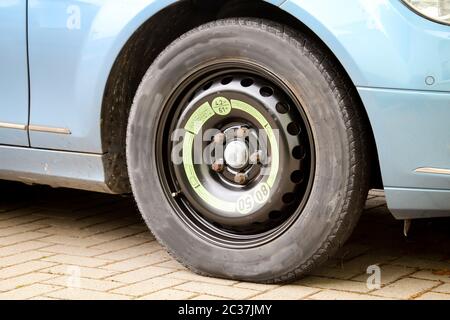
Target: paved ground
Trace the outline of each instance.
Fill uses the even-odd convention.
[[[317,270],[310,276],[292,284],[282,286],[253,284],[198,276],[188,271],[176,262],[162,250],[142,221],[132,199],[94,193],[36,186],[31,187],[18,184],[0,182],[0,299],[221,299],[225,298],[250,299],[450,299],[450,219],[423,220],[414,222],[408,239],[402,235],[402,222],[394,220],[387,211],[383,192],[375,191],[370,195],[362,218],[348,244],[325,266]],[[381,287],[377,288],[376,265],[380,267]],[[375,270],[374,275],[366,273],[368,266],[371,271]]]

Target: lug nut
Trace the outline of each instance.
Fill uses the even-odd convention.
[[[242,185],[246,183],[247,181],[247,177],[245,173],[237,173],[234,178],[234,181],[238,184]]]
[[[223,144],[225,140],[225,134],[221,132],[220,132],[216,134],[213,139],[214,143],[219,144]]]
[[[239,138],[245,138],[248,134],[248,128],[244,127],[240,127],[240,128],[236,130],[236,136]]]
[[[250,163],[253,164],[261,163],[262,156],[262,152],[263,151],[259,150],[251,154],[249,158]]]
[[[223,159],[218,159],[220,160],[216,160],[212,165],[212,170],[216,172],[222,172],[224,169],[224,163]]]

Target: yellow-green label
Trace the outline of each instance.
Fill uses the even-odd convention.
[[[209,103],[210,102],[206,102],[203,104],[196,110],[194,112],[190,117],[188,121],[185,126],[185,129],[190,132],[196,134],[198,133],[206,121],[208,121],[211,117],[215,115],[214,111],[211,107]]]
[[[252,106],[244,102],[237,100],[229,100],[223,97],[217,97],[213,101],[211,106],[207,101],[199,107],[190,117],[185,126],[186,132],[183,143],[183,162],[185,173],[190,185],[200,198],[214,208],[228,212],[238,212],[242,214],[250,213],[254,208],[255,204],[261,204],[266,202],[270,196],[270,190],[274,183],[279,169],[279,153],[277,140],[270,125],[262,114]],[[202,184],[198,178],[193,162],[193,148],[195,135],[198,134],[201,128],[210,118],[216,114],[223,116],[229,114],[232,108],[246,112],[255,118],[265,130],[271,145],[271,170],[268,178],[267,183],[262,183],[252,192],[243,194],[236,202],[232,202],[220,199],[210,193]]]
[[[229,114],[231,110],[231,105],[229,100],[223,97],[218,97],[214,99],[212,103],[212,107],[216,114],[223,115],[221,116]]]
[[[244,102],[237,100],[231,100],[232,107],[239,110],[243,111],[249,114],[255,118],[261,125],[264,128],[269,140],[271,147],[271,168],[267,182],[269,187],[273,187],[278,173],[279,167],[279,152],[277,140],[272,129],[272,128],[265,118],[257,109],[250,105]]]
[[[231,100],[232,107],[239,110],[243,111],[249,114],[255,118],[261,125],[263,127],[265,127],[268,123],[264,116],[255,108],[252,106],[244,102],[237,100]]]

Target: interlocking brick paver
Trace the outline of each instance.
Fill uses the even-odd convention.
[[[40,282],[45,281],[54,277],[54,275],[44,273],[34,272],[15,277],[11,277],[0,281],[0,291],[8,291],[16,289],[20,287],[26,286]],[[0,294],[0,298],[3,296]]]
[[[312,276],[298,281],[297,283],[301,285],[310,287],[328,289],[333,289],[345,291],[365,293],[371,290],[366,286],[366,283],[354,281],[327,278],[319,277],[314,277]]]
[[[356,293],[339,291],[335,290],[324,290],[320,292],[319,292],[308,297],[309,299],[318,300],[387,300],[390,298],[386,298],[374,296],[366,294],[360,294]]]
[[[426,280],[408,278],[404,278],[371,293],[380,296],[401,299],[407,299],[412,298],[418,295],[439,285],[439,282]]]
[[[0,228],[11,227],[13,226],[26,224],[42,220],[42,219],[43,218],[32,215],[28,215],[24,216],[20,216],[0,221]]]
[[[411,277],[422,279],[439,281],[444,282],[450,282],[450,270],[434,271],[426,270],[422,270],[412,274]]]
[[[63,264],[76,265],[86,267],[98,267],[106,264],[110,262],[111,261],[90,257],[84,257],[62,254],[57,254],[40,260]]]
[[[61,299],[53,298],[46,296],[38,296],[34,297],[27,300],[40,300],[38,301],[47,300],[52,301],[59,300],[63,300]]]
[[[433,289],[432,291],[437,292],[443,293],[450,294],[450,283],[447,283],[443,284]]]
[[[149,279],[155,277],[161,276],[175,271],[172,269],[158,267],[150,266],[127,272],[118,274],[118,275],[108,278],[108,280],[111,280],[126,283],[134,283]]]
[[[65,245],[57,244],[40,249],[40,251],[48,253],[57,254],[65,254],[69,255],[85,257],[89,257],[98,256],[104,253],[104,250],[93,249],[91,248],[80,247]],[[104,259],[102,258],[98,257],[100,259]],[[109,259],[105,259],[103,260],[107,260]]]
[[[36,211],[36,209],[34,209],[30,210],[30,208],[26,209],[22,208],[18,209],[13,209],[7,210],[9,209],[3,205],[5,204],[2,204],[2,206],[0,209],[0,221],[10,219],[16,217],[27,215],[32,212]]]
[[[50,285],[40,284],[32,284],[32,285],[20,287],[2,294],[1,297],[3,299],[12,299],[16,300],[18,299],[22,300],[27,299],[41,295],[47,294],[53,291],[60,289],[59,287]]]
[[[112,292],[120,294],[124,294],[132,296],[141,296],[145,295],[164,289],[176,286],[183,283],[185,281],[174,279],[160,277],[162,278],[152,279],[137,282],[137,283],[118,288],[111,291]]]
[[[166,261],[155,265],[157,266],[165,268],[168,268],[178,270],[186,270],[188,269],[175,260],[171,259],[173,260]]]
[[[167,277],[184,280],[187,281],[193,281],[209,283],[215,284],[226,285],[232,285],[236,283],[237,283],[237,281],[224,279],[215,278],[202,276],[195,274],[189,271],[178,271],[170,274],[165,277]]]
[[[230,299],[244,299],[249,298],[256,295],[260,293],[259,291],[228,286],[222,285],[213,284],[201,282],[188,282],[175,287],[175,289],[179,289],[181,290],[216,296],[219,296]]]
[[[85,238],[92,235],[92,232],[87,231],[79,228],[77,226],[67,225],[67,221],[64,221],[65,224],[61,223],[62,225],[43,226],[39,226],[42,228],[37,231],[44,233],[50,236],[58,235],[62,235],[77,238]]]
[[[169,255],[165,251],[161,250],[154,253],[147,255],[143,255],[136,257],[117,262],[106,265],[103,268],[118,271],[129,271],[148,266],[167,261],[171,259]]]
[[[382,265],[378,267],[380,267],[381,285],[384,285],[395,281],[413,273],[418,269],[403,266],[387,265]],[[367,273],[351,279],[358,281],[366,282],[371,274],[366,274]]]
[[[226,298],[217,296],[207,295],[198,295],[191,299],[192,300],[227,300]]]
[[[270,284],[264,284],[254,283],[244,282],[240,282],[232,286],[240,288],[255,290],[260,291],[266,291],[280,287],[282,285]]]
[[[63,299],[68,300],[66,299],[77,300],[116,300],[129,299],[131,297],[108,292],[102,292],[90,290],[87,290],[79,288],[67,288],[60,290],[56,291],[46,294],[46,296],[59,299]]]
[[[76,266],[68,265],[58,265],[53,267],[41,270],[42,272],[59,275],[73,275],[75,268],[81,277],[96,279],[100,279],[112,276],[118,273],[113,271],[97,268],[93,268]]]
[[[415,299],[417,300],[450,300],[450,294],[444,294],[432,292],[428,292],[424,294]]]
[[[152,242],[147,242],[142,244],[127,248],[115,251],[112,251],[98,256],[98,258],[110,260],[122,261],[123,260],[128,259],[142,255],[150,254],[156,251],[161,250],[161,246],[155,241],[150,241]],[[110,248],[106,247],[106,251]]]
[[[131,237],[133,236],[119,239],[112,241],[106,241],[106,243],[103,239],[102,242],[103,243],[92,246],[93,249],[101,249],[99,250],[106,249],[111,250],[111,251],[123,249],[131,247],[142,244],[148,242],[148,240],[144,238],[140,237]],[[98,241],[99,239],[94,237],[86,238]]]
[[[73,236],[69,236],[64,234],[65,235],[52,235],[41,240],[42,241],[47,243],[47,246],[51,245],[60,244],[67,245],[71,246],[86,247],[97,245],[105,242],[101,239],[89,238],[85,238]]]
[[[304,298],[320,291],[320,289],[318,289],[297,285],[284,285],[286,286],[279,287],[262,294],[256,296],[251,299],[254,300],[278,300],[282,299],[289,300],[296,300]]]
[[[283,285],[268,285],[205,277],[193,273],[176,261],[157,243],[140,216],[132,198],[73,190],[23,186],[12,183],[15,187],[12,195],[0,198],[0,299],[186,299],[201,300],[224,299],[353,299],[450,299],[450,256],[448,227],[450,219],[414,221],[408,239],[403,236],[402,222],[394,219],[387,211],[383,191],[371,191],[361,220],[347,244],[338,251],[323,267],[313,270],[311,275],[291,284]],[[369,289],[365,283],[370,275],[365,272],[370,265],[379,265],[381,272],[381,289]]]
[[[142,231],[134,228],[125,227],[121,228],[114,228],[105,232],[101,231],[99,231],[99,229],[94,229],[89,227],[85,229],[82,230],[86,230],[91,232],[95,230],[95,233],[90,236],[91,237],[97,239],[101,239],[105,242],[109,241],[113,241],[124,238],[126,237],[139,235]],[[105,223],[102,225],[106,225],[109,223]],[[128,226],[130,222],[127,222]]]
[[[2,269],[0,269],[0,279],[4,279],[18,276],[24,274],[44,269],[52,266],[55,265],[54,263],[42,261],[28,261],[21,264],[17,265],[10,266]]]
[[[108,291],[124,285],[122,283],[110,281],[93,279],[87,278],[79,278],[76,283],[79,288],[84,289],[96,291]],[[69,287],[73,286],[73,279],[69,276],[58,276],[45,281],[42,283],[56,285],[63,287]]]
[[[423,269],[440,270],[448,270],[450,267],[450,263],[443,261],[430,260],[426,259],[421,259],[414,256],[405,256],[407,257],[402,257],[398,259],[391,262],[391,264],[397,265],[401,265],[410,267],[414,267]]]
[[[36,241],[27,241],[25,242],[19,243],[12,245],[8,246],[0,247],[0,257],[3,257],[23,252],[28,251],[39,249],[44,247],[49,246],[49,244],[44,242]]]
[[[344,255],[342,260],[336,258],[325,266],[312,271],[311,274],[316,276],[327,277],[335,278],[344,280],[353,279],[358,276],[367,278],[366,274],[368,266],[374,265],[378,265],[382,263],[390,261],[396,258],[388,255],[374,254],[366,254],[358,256],[351,258],[347,256],[351,254],[350,251],[347,255]],[[348,252],[344,251],[344,254]]]
[[[13,235],[17,235],[26,232],[30,232],[39,230],[42,234],[42,230],[46,228],[46,227],[41,225],[35,224],[26,224],[22,225],[16,225],[0,229],[0,237],[5,237]]]
[[[52,255],[52,253],[43,252],[37,251],[26,251],[28,252],[24,252],[0,258],[0,268],[4,268],[10,266],[17,265],[33,260],[38,260]]]
[[[139,300],[182,300],[189,299],[196,296],[196,294],[194,293],[179,290],[169,289],[162,289],[162,290],[140,297]]]

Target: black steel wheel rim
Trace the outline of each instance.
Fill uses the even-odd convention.
[[[224,247],[245,248],[262,245],[282,234],[299,218],[307,201],[313,183],[315,155],[312,134],[306,115],[299,100],[286,83],[266,69],[256,64],[243,61],[223,61],[203,65],[182,79],[164,103],[164,107],[158,122],[158,134],[155,149],[158,175],[169,203],[183,223],[199,236],[210,242]],[[192,140],[192,145],[200,145],[201,150],[210,147],[209,157],[197,159],[199,153],[186,140]],[[221,153],[214,153],[221,141],[220,136],[225,137]],[[173,162],[174,150],[181,150],[178,155],[183,161]],[[179,140],[174,139],[174,132],[183,132]],[[260,195],[269,186],[269,194]],[[205,140],[204,132],[211,132]],[[277,140],[271,132],[278,133]],[[276,157],[278,169],[274,170]],[[241,203],[247,203],[244,211]],[[194,122],[201,125],[194,126]]]

